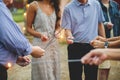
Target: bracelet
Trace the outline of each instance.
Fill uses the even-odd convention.
[[[104,48],[108,48],[109,42],[107,40],[104,44]]]

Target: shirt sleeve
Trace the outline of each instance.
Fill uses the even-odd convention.
[[[71,21],[69,20],[71,20],[70,16],[69,9],[65,7],[63,12],[61,24],[61,27],[65,29],[71,29]]]
[[[0,20],[1,18],[0,23],[0,42],[5,48],[7,50],[10,52],[11,52],[19,56],[22,56],[30,54],[32,51],[31,45],[24,35],[22,33],[20,30],[18,25],[13,21],[8,13],[5,12],[7,12],[5,8],[4,12],[1,8],[0,11]]]

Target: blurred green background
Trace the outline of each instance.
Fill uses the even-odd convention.
[[[23,22],[24,20],[24,11],[25,13],[24,9],[18,9],[14,12],[12,12],[13,18],[16,22]]]

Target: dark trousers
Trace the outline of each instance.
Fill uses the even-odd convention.
[[[85,80],[97,80],[97,78],[98,66],[85,65],[80,62],[69,62],[69,66],[70,80],[82,80],[82,73],[84,69]],[[94,48],[89,44],[85,43],[74,43],[69,45],[68,46],[68,59],[70,60],[81,59],[82,55],[83,56],[91,50]]]
[[[0,80],[7,80],[7,68],[0,64]]]

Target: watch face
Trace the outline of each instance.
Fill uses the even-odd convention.
[[[104,47],[107,48],[108,48],[108,44],[109,44],[107,40],[104,44]]]

